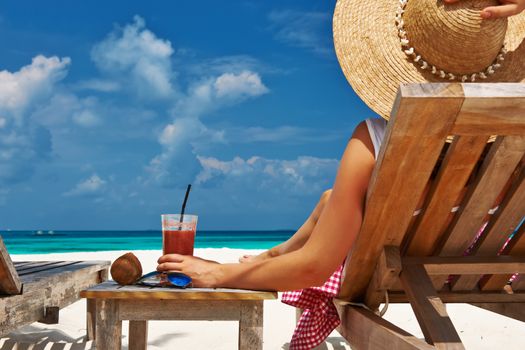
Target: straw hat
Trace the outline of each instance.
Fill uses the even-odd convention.
[[[509,18],[484,20],[479,16],[482,8],[500,3],[496,0],[464,0],[454,4],[444,4],[442,0],[338,0],[335,11],[333,25],[335,47],[338,59],[345,75],[354,90],[367,105],[384,118],[388,119],[399,85],[405,83],[434,82],[492,82],[496,81],[513,82],[524,82],[525,76],[525,12]]]

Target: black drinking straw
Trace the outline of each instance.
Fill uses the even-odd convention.
[[[182,206],[180,218],[180,222],[182,223],[183,222],[183,218],[186,206],[189,193],[191,189],[191,184],[188,184],[188,186],[185,195],[184,200]]]

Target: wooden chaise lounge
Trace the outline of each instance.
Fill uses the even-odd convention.
[[[58,323],[60,309],[78,300],[80,291],[106,280],[110,261],[38,261],[32,262],[26,261],[13,263],[0,236],[0,336],[5,335],[18,328],[38,321],[49,324]]]
[[[470,303],[525,322],[525,193],[525,84],[457,84],[418,84],[401,86],[369,187],[365,214],[360,233],[346,261],[344,280],[336,305],[341,317],[340,333],[349,341],[353,349],[464,349],[463,344],[446,311],[443,303]],[[375,312],[388,295],[389,303],[410,302],[426,340],[420,340],[378,316]],[[509,277],[518,272],[522,274],[510,284]],[[446,138],[453,135],[453,142],[446,148]],[[486,222],[486,227],[477,242],[476,237]],[[368,307],[350,305],[346,302],[363,303]],[[495,142],[487,144],[491,135],[497,135]],[[514,334],[525,340],[525,334]],[[513,233],[512,239],[504,245]]]

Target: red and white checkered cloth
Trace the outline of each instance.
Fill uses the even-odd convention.
[[[301,290],[285,292],[282,295],[282,302],[287,304],[304,310],[297,325],[290,343],[289,350],[308,350],[313,348],[322,343],[335,328],[341,323],[335,307],[332,302],[333,298],[339,294],[341,284],[343,264],[341,265],[323,285],[319,287],[312,287]]]

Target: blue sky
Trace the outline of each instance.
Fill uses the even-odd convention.
[[[0,58],[0,229],[159,229],[161,213],[179,212],[187,183],[194,184],[186,212],[198,214],[200,229],[296,229],[312,209],[322,191],[330,187],[336,172],[339,158],[356,123],[374,114],[354,95],[339,68],[332,44],[331,21],[335,0],[280,1],[64,1],[38,2],[21,1],[0,3],[0,30],[3,48]]]

